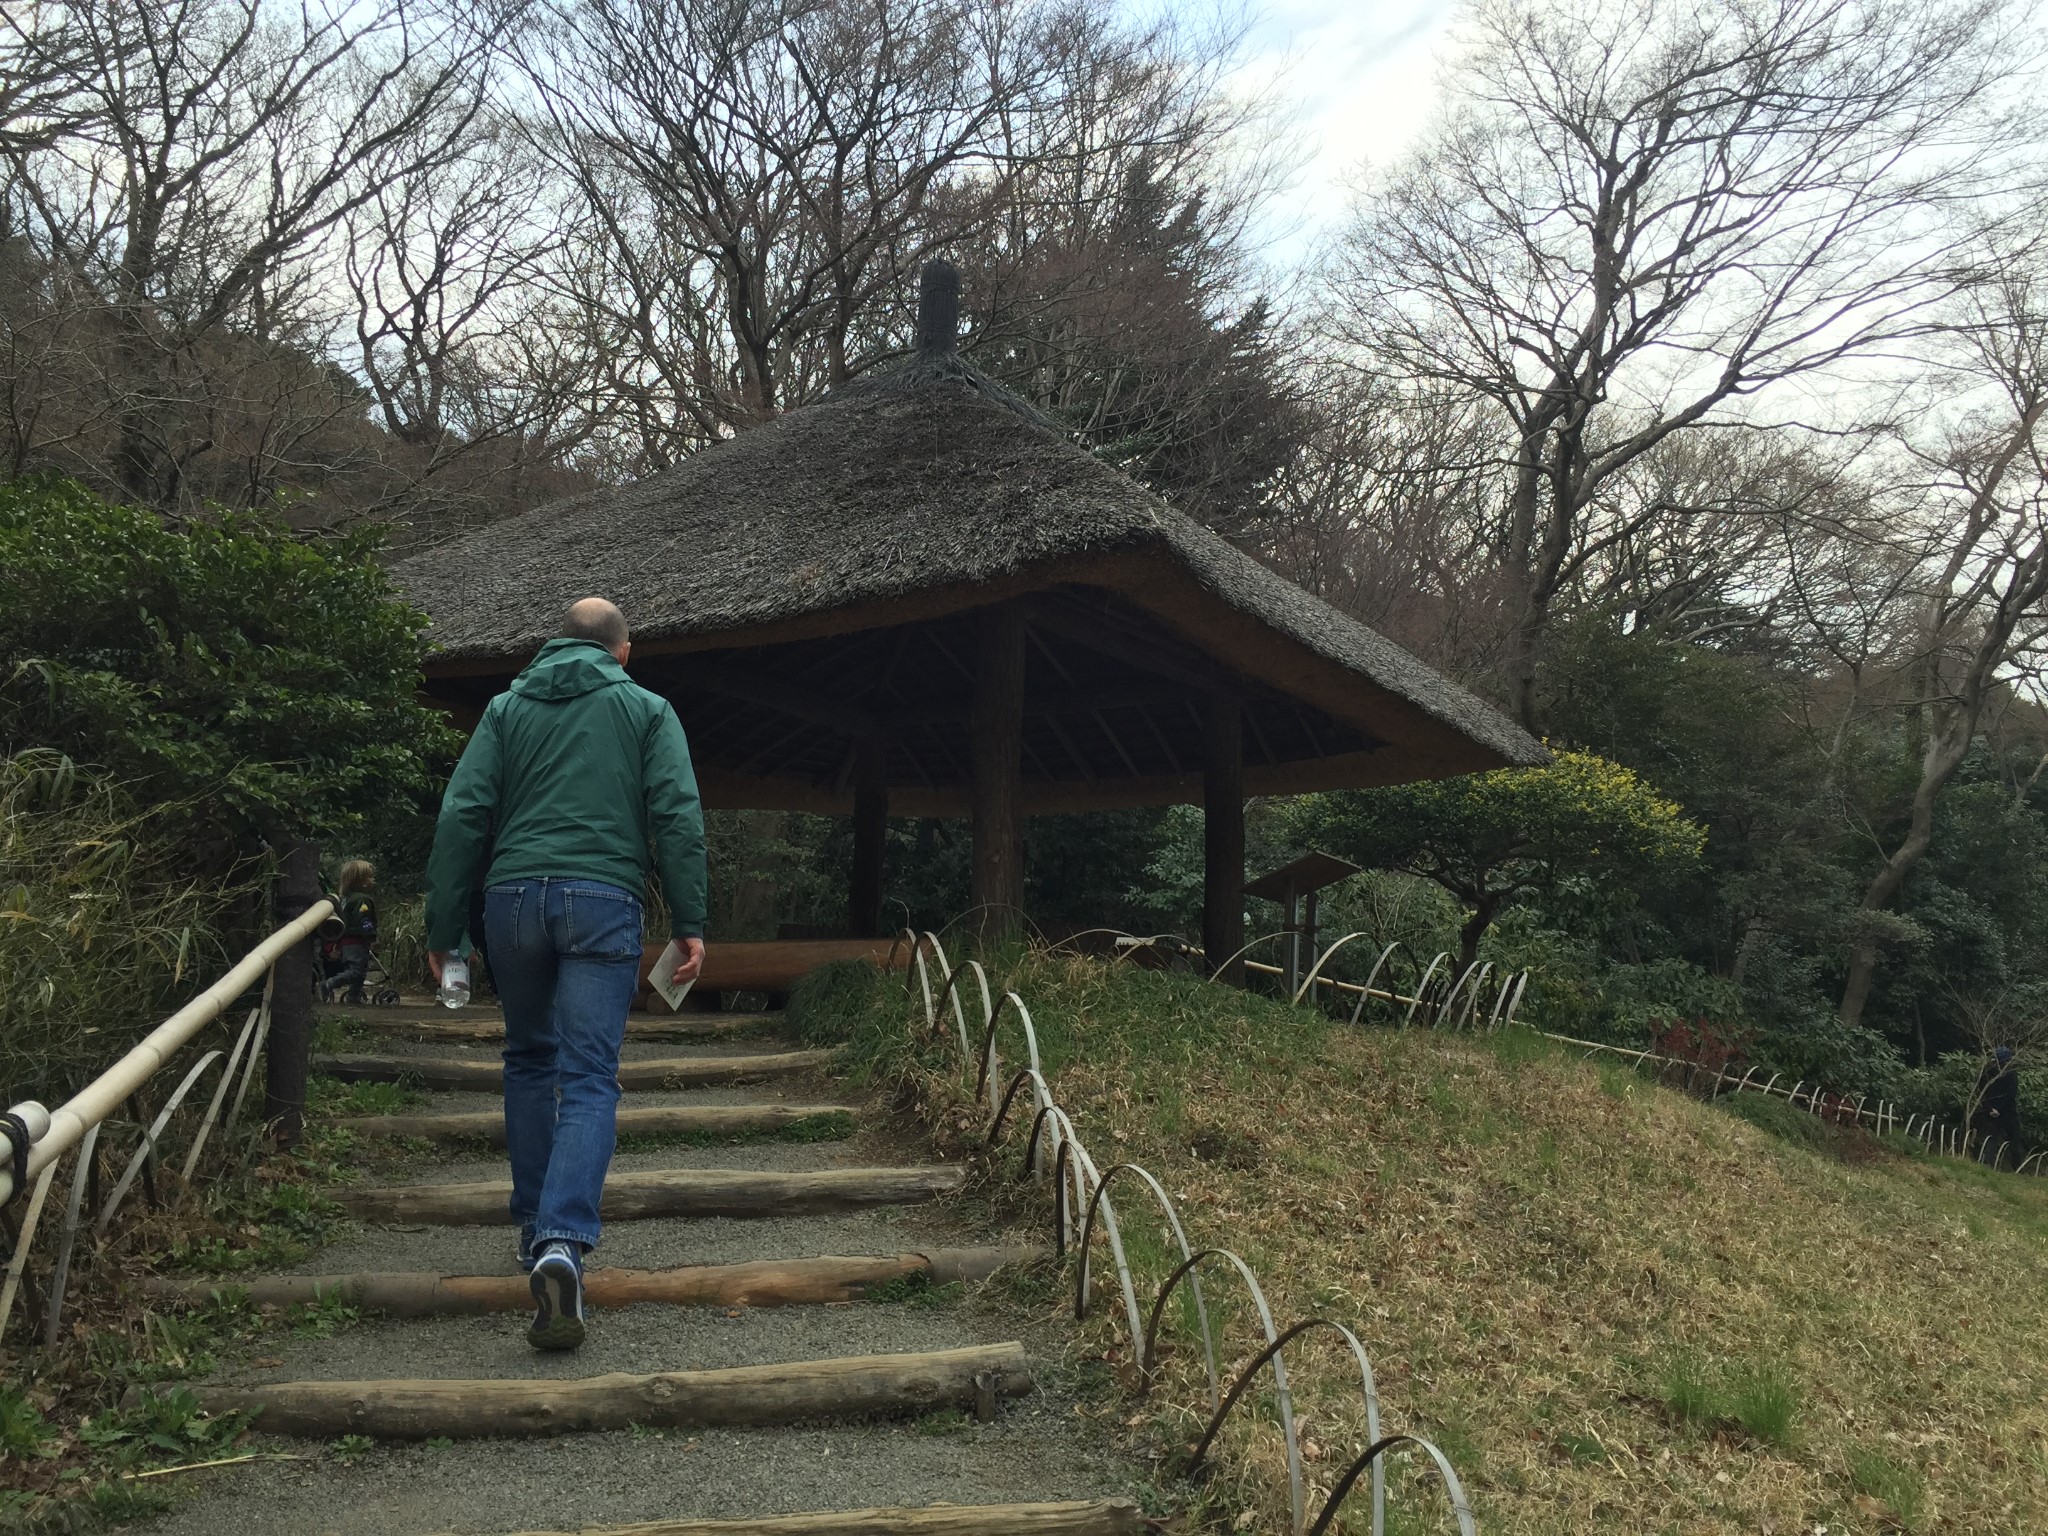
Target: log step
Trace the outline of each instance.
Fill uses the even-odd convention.
[[[668,1169],[612,1174],[605,1182],[600,1210],[607,1221],[667,1217],[764,1217],[850,1210],[878,1205],[923,1203],[959,1188],[964,1176],[961,1168],[929,1165],[792,1172],[704,1169]],[[510,1180],[430,1184],[338,1190],[337,1201],[359,1220],[394,1224],[463,1225],[509,1225]]]
[[[872,1256],[831,1256],[646,1270],[593,1267],[585,1278],[586,1295],[594,1307],[615,1308],[641,1303],[677,1305],[768,1306],[841,1303],[864,1299],[874,1287],[920,1279],[932,1285],[983,1279],[1005,1265],[1032,1261],[1045,1251],[1034,1248],[976,1247]],[[257,1305],[299,1306],[330,1298],[392,1316],[466,1315],[531,1309],[529,1280],[523,1275],[448,1275],[418,1272],[371,1272],[328,1276],[262,1276],[236,1288]],[[204,1304],[223,1291],[222,1280],[149,1276],[144,1286],[152,1296],[189,1304]]]
[[[623,1428],[634,1423],[651,1427],[760,1426],[800,1421],[915,1416],[946,1407],[974,1408],[983,1384],[998,1395],[1022,1395],[1032,1384],[1022,1344],[1011,1342],[935,1352],[804,1361],[773,1365],[639,1375],[616,1373],[580,1379],[305,1381],[246,1387],[199,1385],[189,1388],[207,1413],[250,1412],[263,1432],[324,1439],[351,1432],[386,1439],[526,1437]]]
[[[622,1087],[629,1089],[676,1089],[750,1081],[821,1068],[834,1057],[831,1050],[804,1050],[741,1056],[685,1056],[621,1062],[618,1076]],[[353,1054],[320,1055],[313,1057],[312,1071],[344,1081],[409,1081],[430,1089],[498,1091],[502,1086],[502,1063],[498,1061]]]
[[[498,1010],[429,1010],[417,1008],[351,1009],[330,1005],[321,1008],[322,1018],[338,1018],[370,1032],[429,1041],[496,1042],[504,1040],[504,1021]],[[720,1039],[776,1032],[785,1022],[780,1013],[705,1013],[660,1017],[633,1017],[625,1024],[626,1041],[665,1042]]]
[[[522,1532],[516,1536],[1135,1536],[1146,1528],[1137,1504],[1120,1499],[1055,1503],[988,1505],[941,1505],[918,1508],[875,1508],[851,1511],[810,1513],[758,1519],[657,1521],[605,1527],[585,1527],[577,1532]]]
[[[766,1103],[733,1105],[680,1105],[619,1108],[615,1117],[620,1135],[727,1136],[790,1130],[807,1121],[820,1122],[816,1129],[831,1129],[822,1123],[832,1117],[851,1117],[854,1112],[849,1106],[828,1104],[808,1105]],[[333,1126],[371,1137],[416,1137],[437,1141],[485,1140],[499,1146],[505,1142],[504,1118],[501,1110],[339,1117]]]

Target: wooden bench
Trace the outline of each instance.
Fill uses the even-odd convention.
[[[785,994],[799,978],[826,964],[847,959],[867,959],[878,965],[888,964],[894,948],[894,966],[900,969],[909,963],[909,949],[891,938],[788,940],[732,943],[708,941],[705,967],[692,994],[739,991]],[[634,1007],[667,1013],[667,1004],[654,994],[647,980],[653,964],[667,945],[651,943],[643,947],[640,987]]]

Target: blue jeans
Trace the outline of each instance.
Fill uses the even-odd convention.
[[[503,1081],[507,1148],[514,1182],[509,1212],[537,1244],[559,1239],[594,1248],[600,1235],[600,1195],[616,1141],[617,1073],[627,1014],[638,982],[642,928],[641,901],[613,885],[578,879],[524,879],[488,888],[485,914],[492,971],[506,1022]]]

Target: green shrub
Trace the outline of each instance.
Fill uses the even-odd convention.
[[[236,879],[192,879],[186,854],[107,774],[81,770],[55,750],[31,749],[0,759],[0,1019],[0,1090],[8,1103],[29,1096],[54,1106],[113,1061],[199,981],[211,980],[231,958],[229,934],[260,885],[261,867],[247,865]]]
[[[33,478],[0,486],[0,754],[45,745],[112,773],[188,838],[187,860],[216,867],[279,835],[336,839],[395,806],[409,807],[429,789],[432,766],[452,753],[455,737],[441,717],[418,702],[425,617],[396,599],[369,533],[304,540],[276,519],[240,514],[173,525],[148,512],[108,504],[71,481]]]
[[[1736,1092],[1717,1101],[1723,1109],[1761,1130],[1797,1145],[1818,1149],[1825,1145],[1827,1138],[1826,1125],[1809,1111],[1796,1108],[1786,1100],[1758,1092]]]
[[[1629,884],[1678,878],[1696,868],[1704,847],[1705,831],[1630,769],[1591,754],[1561,750],[1548,765],[1303,797],[1292,805],[1287,819],[1295,841],[1328,849],[1369,868],[1402,871],[1438,883],[1470,912],[1461,937],[1469,956],[1498,912],[1547,891],[1601,904],[1626,903]]]

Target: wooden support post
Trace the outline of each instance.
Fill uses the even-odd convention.
[[[315,941],[311,936],[276,959],[265,1067],[265,1117],[279,1146],[296,1146],[302,1137],[313,1026]],[[277,884],[276,916],[279,923],[290,922],[321,898],[318,846],[302,841],[290,844],[284,852]]]
[[[1290,1000],[1300,984],[1302,969],[1302,934],[1299,893],[1290,884],[1285,903],[1285,926],[1287,930],[1287,958],[1285,980],[1287,994]]]
[[[882,917],[884,865],[888,812],[888,789],[883,741],[871,735],[863,735],[855,740],[854,789],[854,852],[849,894],[849,932],[856,937],[878,936],[883,932]]]
[[[1219,691],[1210,695],[1205,715],[1204,796],[1204,837],[1205,871],[1203,942],[1210,971],[1223,967],[1217,979],[1242,987],[1245,973],[1242,958],[1232,960],[1244,943],[1243,896],[1245,847],[1241,702],[1235,694]]]
[[[1011,603],[982,611],[972,717],[973,748],[972,819],[973,852],[971,898],[986,936],[1006,935],[1017,931],[1022,914],[1023,886],[1019,801],[1026,646],[1024,616],[1017,606]]]
[[[1304,897],[1304,909],[1302,922],[1304,959],[1302,963],[1304,972],[1315,964],[1319,948],[1319,891],[1312,890]],[[1295,984],[1298,989],[1300,982],[1298,978]]]

